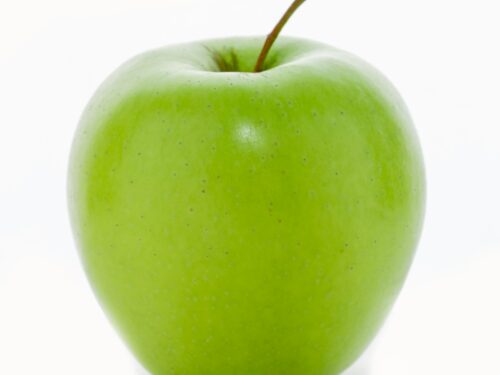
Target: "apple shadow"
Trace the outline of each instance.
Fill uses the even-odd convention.
[[[369,375],[373,372],[370,370],[371,366],[371,359],[374,345],[372,343],[365,351],[350,367],[339,375]],[[140,363],[134,360],[135,364],[135,372],[134,370],[135,375],[152,375],[146,370],[142,367]]]
[[[365,366],[359,367],[361,366],[354,366],[354,367],[347,370],[340,375],[370,375],[370,370]],[[136,372],[135,370],[136,375],[152,375],[144,369],[138,365],[136,367]]]
[[[369,369],[365,368],[360,368],[356,369],[348,370],[341,375],[370,375],[370,373]]]

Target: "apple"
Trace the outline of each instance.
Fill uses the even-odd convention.
[[[259,374],[314,375],[340,373],[359,356],[378,331],[400,290],[410,267],[422,226],[425,194],[424,171],[419,141],[406,107],[395,88],[374,68],[353,55],[316,41],[275,36],[255,66],[264,38],[244,37],[201,41],[162,48],[143,53],[124,64],[100,86],[83,113],[72,147],[68,181],[68,196],[71,221],[82,262],[100,303],[134,354],[152,374],[209,375]]]

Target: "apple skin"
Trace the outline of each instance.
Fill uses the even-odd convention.
[[[360,59],[323,43],[281,36],[269,55],[265,72],[251,73],[264,38],[247,37],[204,41],[158,49],[137,56],[118,69],[101,86],[84,111],[72,147],[68,184],[70,217],[83,265],[100,303],[137,358],[154,374],[208,375],[243,374],[329,375],[340,373],[358,357],[380,328],[405,279],[421,232],[425,195],[424,169],[419,143],[406,107],[395,89],[381,74]],[[240,71],[220,72],[220,65]]]

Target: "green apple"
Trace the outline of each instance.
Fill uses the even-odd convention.
[[[395,89],[380,73],[355,56],[321,43],[280,36],[259,73],[252,71],[263,41],[260,37],[210,40],[157,49],[135,57],[112,74],[98,90],[83,113],[73,145],[69,173],[69,205],[74,234],[86,272],[102,306],[135,355],[154,374],[207,375],[336,374],[348,367],[374,337],[400,290],[412,260],[421,229],[424,201],[424,171],[419,143],[407,109]]]

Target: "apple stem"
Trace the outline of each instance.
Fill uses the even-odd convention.
[[[267,37],[254,69],[254,73],[261,72],[266,58],[270,50],[280,33],[283,28],[288,21],[295,12],[306,0],[295,0],[286,12],[272,31]]]

